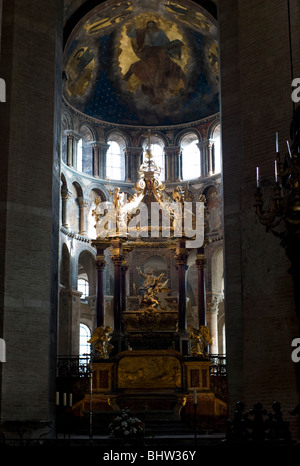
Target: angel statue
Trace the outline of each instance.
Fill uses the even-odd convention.
[[[199,329],[197,329],[191,326],[188,327],[189,333],[190,331],[189,338],[191,339],[192,343],[191,351],[191,355],[195,357],[207,357],[207,353],[205,352],[206,346],[212,343],[209,330],[207,326],[201,325]]]
[[[164,278],[165,273],[161,273],[159,276],[155,276],[152,270],[146,274],[142,272],[140,267],[136,267],[140,276],[144,277],[144,283],[141,287],[143,294],[142,304],[150,305],[148,306],[154,308],[159,307],[161,297],[158,295],[165,292],[170,291],[167,285],[168,279],[162,281],[163,276]]]
[[[112,336],[110,335],[111,331],[111,329],[108,325],[107,327],[97,327],[94,332],[91,338],[88,342],[89,344],[90,342],[93,347],[93,349],[97,352],[100,359],[109,359],[109,355],[112,350],[114,347],[109,342]]]

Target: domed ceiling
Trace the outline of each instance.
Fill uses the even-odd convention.
[[[64,86],[64,96],[67,103],[85,115],[102,121],[124,125],[153,126],[166,126],[192,122],[219,112],[219,94],[217,27],[215,19],[199,6],[190,1],[178,2],[150,0],[134,0],[123,2],[105,2],[95,8],[81,20],[73,30],[66,44],[64,59],[66,80]]]

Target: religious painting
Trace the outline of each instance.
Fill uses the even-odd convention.
[[[64,96],[67,102],[81,112],[99,120],[117,124],[162,125],[171,125],[198,120],[219,112],[218,81],[218,56],[217,31],[215,22],[207,13],[195,4],[191,7],[189,2],[185,2],[187,6],[173,2],[160,3],[156,0],[146,1],[121,2],[97,7],[75,28],[68,41],[65,50],[65,77]]]

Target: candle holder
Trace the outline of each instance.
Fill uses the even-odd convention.
[[[294,294],[295,308],[298,319],[300,332],[300,291],[299,287],[300,279],[300,110],[298,109],[294,114],[290,129],[291,145],[286,141],[286,154],[284,160],[281,160],[278,144],[278,133],[276,133],[276,154],[274,163],[275,169],[275,179],[272,198],[268,200],[268,207],[266,207],[261,188],[260,171],[259,167],[256,168],[256,183],[255,202],[254,206],[258,217],[261,224],[265,226],[267,231],[271,231],[275,236],[280,238],[282,247],[284,247],[291,264],[289,271],[293,278],[294,286]],[[281,223],[284,227],[279,231],[275,230]]]
[[[267,231],[271,230],[277,227],[281,222],[285,222],[287,229],[300,225],[300,154],[294,150],[292,151],[287,140],[287,154],[283,162],[281,162],[280,153],[276,152],[275,167],[275,181],[273,189],[273,196],[269,207],[265,209],[260,183],[259,169],[257,166],[256,176],[257,181],[256,185],[255,202],[256,213],[261,223],[266,226]]]

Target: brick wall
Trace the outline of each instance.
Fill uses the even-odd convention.
[[[7,361],[2,368],[2,381],[1,420],[19,420],[50,419],[49,402],[54,396],[54,376],[56,341],[56,316],[52,314],[57,302],[58,226],[60,178],[60,137],[61,115],[60,109],[61,73],[62,13],[61,2],[23,1],[3,1],[3,13],[0,75],[7,81],[7,104],[1,104],[0,124],[1,150],[1,219],[0,240],[1,246],[0,281],[4,291],[0,312],[3,325],[3,334],[7,347]]]
[[[291,85],[287,2],[230,0],[219,3],[221,88],[221,105],[223,168],[225,261],[225,294],[226,312],[229,407],[231,411],[236,401],[244,401],[249,409],[255,401],[261,401],[266,408],[270,408],[274,400],[280,401],[285,415],[295,407],[299,399],[296,385],[295,365],[291,360],[291,342],[297,332],[297,324],[294,310],[292,281],[288,273],[289,263],[278,240],[260,224],[254,212],[255,166],[260,165],[265,190],[270,194],[270,187],[274,181],[275,132],[279,130],[280,150],[284,152],[285,142],[289,137],[289,127],[292,117]],[[293,33],[300,37],[295,25],[299,14],[299,5],[291,1]],[[295,73],[300,72],[298,58],[295,62]]]

